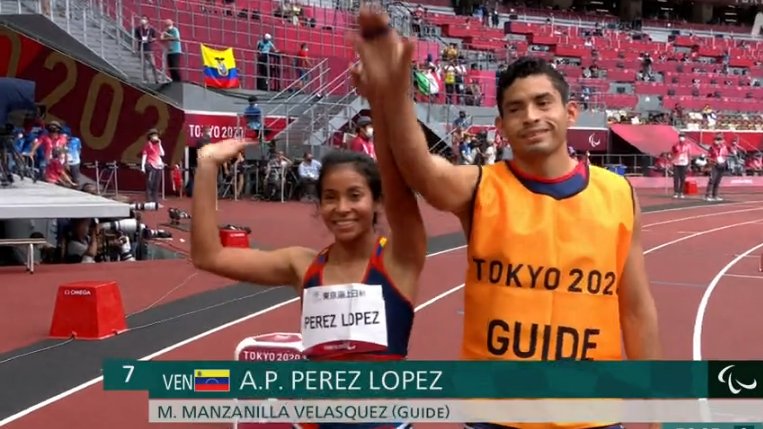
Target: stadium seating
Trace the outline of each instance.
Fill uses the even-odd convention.
[[[149,3],[139,0],[121,0],[122,25],[127,29],[136,28],[141,16],[147,16],[157,30],[161,28],[163,19],[172,19],[180,30],[185,53],[184,74],[189,81],[202,82],[202,62],[199,45],[203,44],[216,49],[233,47],[244,88],[253,89],[256,73],[257,43],[266,33],[271,35],[274,43],[281,54],[280,73],[275,90],[282,89],[297,79],[295,60],[303,43],[307,45],[309,56],[315,64],[325,59],[329,71],[324,77],[324,81],[328,82],[341,75],[356,57],[346,35],[354,20],[349,12],[312,6],[284,7],[276,0],[238,0],[234,3],[219,3],[194,0],[176,1],[171,3],[155,2]],[[436,42],[419,41],[421,59],[425,58],[430,46],[437,46]],[[117,0],[103,0],[110,3],[108,9],[117,11]]]
[[[507,6],[499,3],[498,8],[499,13],[509,13],[522,16],[545,19],[549,17],[564,20],[572,20],[580,22],[597,22],[601,24],[615,24],[619,23],[619,19],[615,16],[601,13],[602,12],[589,13],[567,10],[562,10],[546,8],[538,8],[519,6]],[[749,28],[728,24],[705,24],[669,21],[665,20],[645,19],[642,21],[643,26],[670,29],[674,29],[679,28],[683,30],[694,31],[709,31],[717,33],[725,33],[750,34]],[[426,6],[433,6],[449,8],[452,7],[452,0],[423,0],[416,3]]]
[[[632,110],[645,97],[655,97],[663,108],[672,109],[679,106],[687,112],[698,111],[710,106],[717,115],[717,126],[742,129],[759,127],[763,120],[755,111],[763,90],[756,78],[763,78],[763,67],[757,59],[762,49],[761,43],[724,38],[679,35],[665,42],[635,39],[630,32],[615,30],[616,17],[600,16],[593,17],[562,11],[553,11],[554,19],[576,19],[580,26],[571,26],[515,20],[498,28],[484,25],[479,18],[429,12],[423,17],[426,25],[439,27],[442,36],[460,41],[459,48],[468,52],[483,54],[486,60],[473,61],[470,55],[466,60],[467,73],[465,83],[478,85],[481,95],[480,106],[495,106],[496,67],[521,55],[532,54],[556,61],[558,69],[566,75],[576,96],[587,93],[589,109]],[[302,43],[306,43],[314,64],[325,59],[326,82],[341,75],[356,58],[345,37],[354,25],[352,12],[312,6],[283,6],[280,0],[239,0],[234,3],[192,0],[178,1],[171,5],[160,2],[147,3],[140,0],[121,0],[121,15],[125,28],[134,28],[142,14],[148,16],[155,26],[161,26],[160,20],[170,18],[180,28],[186,54],[185,74],[190,81],[201,81],[202,65],[199,43],[215,48],[234,47],[245,88],[252,88],[256,74],[257,41],[266,33],[272,34],[275,45],[285,55],[281,60],[278,90],[295,81],[297,74],[293,63]],[[419,37],[416,59],[423,71],[429,61],[439,62],[443,47],[440,39]],[[446,99],[443,84],[437,96],[419,97],[419,101],[466,104],[465,98]],[[750,31],[739,27],[686,24],[687,28],[741,33]],[[517,7],[512,13],[548,18],[548,11]],[[654,59],[651,77],[645,76],[641,55],[648,51]],[[650,21],[643,24],[666,27],[665,21]],[[590,66],[596,66],[599,71],[589,78]],[[441,4],[444,0],[429,0],[427,4]],[[690,125],[695,119],[687,116],[684,121]],[[594,24],[598,24],[600,33],[592,32]],[[113,3],[111,9],[116,9],[116,0],[102,0]]]
[[[444,36],[461,39],[463,47],[470,50],[486,51],[499,57],[507,50],[515,56],[529,53],[559,60],[559,68],[570,80],[575,92],[587,86],[607,108],[628,109],[635,108],[640,96],[661,96],[663,107],[672,108],[678,103],[688,110],[699,110],[710,104],[715,111],[753,112],[758,108],[755,100],[763,95],[763,87],[751,86],[752,78],[763,77],[763,69],[755,57],[762,51],[760,42],[740,42],[735,40],[693,36],[678,36],[669,42],[657,42],[646,40],[634,40],[629,33],[604,28],[602,35],[592,35],[590,29],[515,21],[505,26],[510,39],[505,41],[504,29],[487,27],[472,17],[448,15],[429,15],[424,18],[427,23],[439,26]],[[483,105],[493,105],[494,74],[481,71],[469,75],[469,79],[478,79],[487,96]],[[656,81],[646,81],[640,56],[648,51],[654,59],[652,71]],[[588,79],[583,77],[584,68],[596,65],[602,72],[598,78]],[[632,84],[632,91],[617,92],[612,84]],[[728,52],[728,73],[723,73],[722,57]]]

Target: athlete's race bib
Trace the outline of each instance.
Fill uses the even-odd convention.
[[[386,308],[381,285],[346,284],[309,288],[304,290],[301,323],[301,330],[305,355],[311,356],[341,353],[361,353],[385,350],[387,346],[387,331]]]

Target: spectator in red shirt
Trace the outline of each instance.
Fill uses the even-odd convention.
[[[763,171],[763,154],[758,153],[753,156],[748,158],[746,165],[746,169],[752,172],[754,176],[759,176]]]
[[[38,148],[41,148],[43,152],[43,158],[39,162],[39,167],[41,171],[45,171],[55,149],[63,149],[67,147],[68,141],[66,135],[62,131],[62,127],[60,123],[56,121],[51,121],[46,128],[48,132],[47,134],[40,137],[35,143],[30,152],[33,157],[37,152]]]
[[[308,52],[308,47],[307,43],[303,43],[299,51],[296,60],[296,71],[298,79],[297,85],[296,85],[298,89],[303,89],[305,85],[309,82],[309,70],[312,64]]]
[[[373,136],[373,128],[371,118],[362,115],[357,122],[357,132],[356,137],[351,140],[349,146],[350,150],[356,152],[360,152],[370,156],[375,159],[375,152],[374,145],[372,140]]]
[[[710,178],[708,184],[705,196],[705,201],[723,201],[723,199],[718,196],[718,190],[721,180],[726,169],[729,152],[722,135],[719,134],[715,136],[714,144],[709,151],[709,159],[711,166]]]
[[[142,151],[141,169],[146,175],[146,201],[151,202],[159,202],[158,194],[162,181],[162,177],[164,166],[162,158],[165,154],[159,137],[159,133],[157,129],[152,129],[147,133],[148,140]]]
[[[690,161],[690,147],[688,143],[684,132],[680,132],[679,135],[678,141],[672,148],[673,177],[674,179],[674,194],[673,198],[684,198],[684,186],[686,178],[686,174]]]
[[[51,158],[49,159],[44,172],[45,180],[46,182],[68,187],[75,187],[75,184],[66,172],[66,154],[64,150],[60,148],[57,148],[53,150]]]

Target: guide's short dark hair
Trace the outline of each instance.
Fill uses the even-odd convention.
[[[537,57],[526,56],[518,59],[509,65],[506,70],[501,73],[498,80],[497,91],[497,104],[501,117],[503,114],[503,109],[502,105],[504,98],[504,92],[508,88],[518,79],[539,75],[544,75],[548,77],[557,91],[558,91],[563,104],[569,102],[570,92],[569,86],[562,74],[553,67],[551,63],[541,58]]]

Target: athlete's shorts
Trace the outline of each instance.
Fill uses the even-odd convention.
[[[375,423],[323,423],[319,424],[309,424],[293,425],[293,429],[412,429],[412,425],[408,423],[383,423],[379,424]]]
[[[517,429],[513,427],[487,423],[469,423],[464,425],[464,429]],[[624,429],[624,426],[621,424],[614,424],[614,425],[594,427],[588,429]]]

